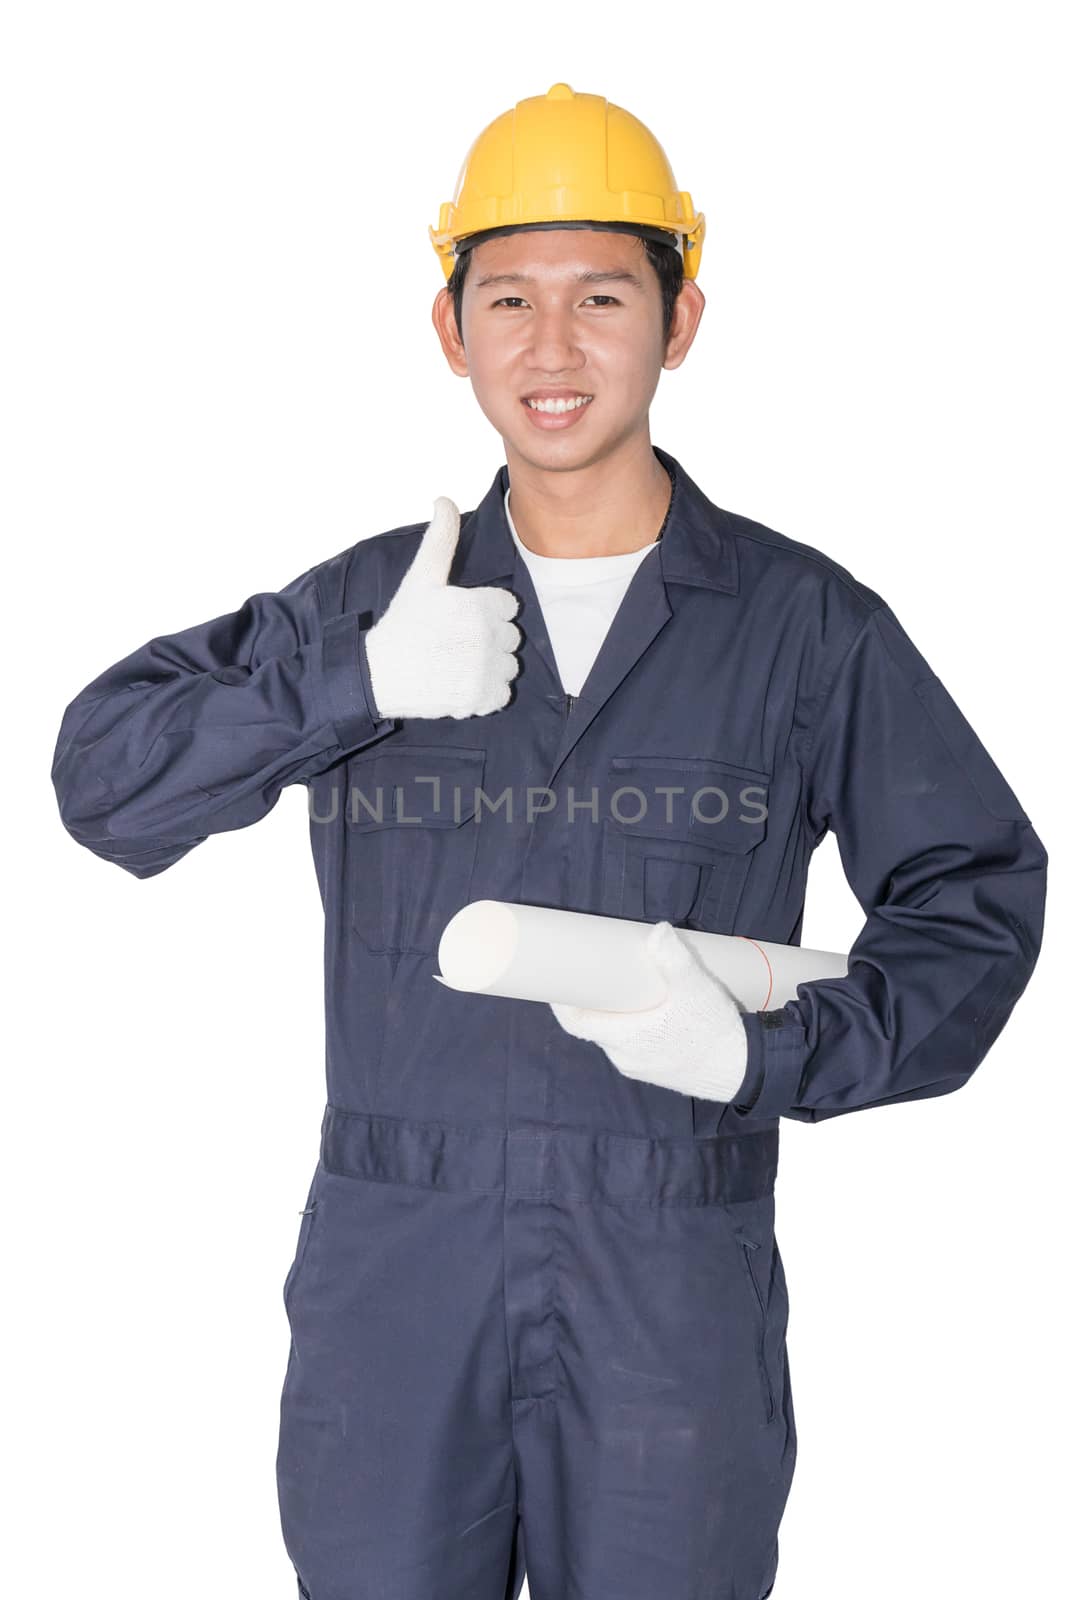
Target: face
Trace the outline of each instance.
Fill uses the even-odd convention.
[[[449,290],[442,289],[434,302],[433,320],[452,371],[470,378],[478,404],[512,451],[539,468],[569,469],[605,458],[638,436],[648,440],[648,412],[662,370],[680,365],[695,335],[705,300],[693,280],[684,281],[664,351],[662,298],[658,279],[638,236],[593,229],[558,229],[518,233],[489,239],[475,247],[462,296],[463,343],[459,341]],[[534,413],[525,398],[545,390],[561,390],[592,399],[560,417]]]

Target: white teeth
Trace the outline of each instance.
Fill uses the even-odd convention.
[[[561,399],[527,400],[524,403],[534,410],[556,414],[577,409],[591,400],[592,396],[583,396],[575,399],[565,400]]]

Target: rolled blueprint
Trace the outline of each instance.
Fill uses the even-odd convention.
[[[439,942],[437,980],[456,990],[615,1011],[643,1010],[659,1004],[666,996],[666,988],[644,948],[651,923],[495,900],[479,900],[466,905],[450,919]],[[775,1008],[796,997],[798,983],[848,974],[845,955],[732,935],[677,929],[679,935],[705,968],[718,977],[746,1012]]]

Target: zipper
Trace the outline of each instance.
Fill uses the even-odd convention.
[[[569,717],[573,709],[574,704],[578,697],[569,693],[565,694],[566,704],[566,715]]]
[[[755,1300],[758,1316],[758,1361],[768,1422],[773,1421],[775,1414],[774,1399],[766,1357],[766,1339],[767,1311],[754,1269],[751,1251],[760,1247],[757,1242],[738,1234],[737,1242],[741,1247],[749,1281]]]
[[[282,1296],[286,1311],[290,1313],[294,1286],[305,1265],[310,1237],[315,1223],[315,1215],[318,1205],[317,1197],[305,1208],[299,1211],[301,1219],[298,1234],[295,1255],[283,1285]]]

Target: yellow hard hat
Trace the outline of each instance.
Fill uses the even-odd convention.
[[[427,230],[448,281],[459,253],[489,234],[501,235],[531,228],[594,226],[674,242],[682,255],[685,278],[696,278],[705,234],[704,213],[694,213],[690,193],[678,190],[665,152],[650,130],[634,116],[598,95],[574,92],[567,83],[555,83],[544,96],[528,97],[490,123],[471,146],[460,173],[453,201],[441,204],[438,227]]]

